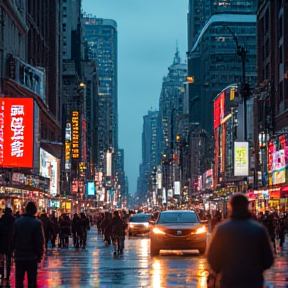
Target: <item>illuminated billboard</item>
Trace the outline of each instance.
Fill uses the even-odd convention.
[[[70,123],[66,123],[65,134],[65,169],[68,170],[71,168],[71,125]]]
[[[72,114],[72,120],[71,118],[72,126],[72,158],[77,159],[80,157],[80,149],[79,142],[80,144],[79,137],[79,112],[77,111],[73,111]]]
[[[33,140],[34,130],[33,128],[34,102],[32,98],[7,98],[1,97],[0,100],[0,167],[14,167],[33,168]]]
[[[234,142],[234,176],[249,176],[249,143],[247,142]]]
[[[95,188],[94,182],[88,182],[87,185],[87,190],[86,188],[87,194],[87,196],[95,196],[96,193]]]
[[[60,160],[55,157],[41,148],[40,149],[40,175],[42,176],[50,179],[50,194],[54,196],[58,194],[59,190],[59,174],[58,176],[60,169]]]
[[[280,184],[282,184],[286,182],[286,178],[287,156],[287,147],[286,140],[287,142],[286,136],[282,135],[275,140],[269,142],[268,147],[268,165],[269,181],[269,185]]]
[[[225,115],[225,94],[223,91],[218,98],[214,101],[214,129],[215,129],[220,126],[222,120],[224,119]]]

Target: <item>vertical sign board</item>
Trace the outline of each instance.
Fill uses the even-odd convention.
[[[112,174],[112,154],[111,152],[107,152],[106,155],[106,176],[111,176]]]
[[[174,181],[174,195],[180,195],[181,188],[180,183],[180,181]]]
[[[95,196],[95,187],[94,182],[87,182],[87,187],[86,192],[87,190],[87,196]]]
[[[79,138],[79,112],[77,111],[73,111],[72,114],[72,120],[71,118],[72,126],[72,158],[75,159],[79,159],[80,155]]]
[[[65,170],[69,170],[71,167],[71,134],[71,125],[70,123],[66,123],[65,134]]]
[[[247,142],[234,142],[234,176],[249,176],[249,143]]]
[[[34,133],[33,128],[34,102],[33,98],[8,98],[4,97],[0,99],[0,167],[14,167],[33,168],[33,137]]]

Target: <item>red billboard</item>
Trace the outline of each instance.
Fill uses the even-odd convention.
[[[223,91],[214,102],[214,129],[218,128],[220,125],[222,120],[224,119],[225,115],[225,94]]]
[[[0,100],[0,167],[14,167],[33,168],[33,137],[34,133],[33,128],[34,103],[32,98],[11,98],[1,97]]]

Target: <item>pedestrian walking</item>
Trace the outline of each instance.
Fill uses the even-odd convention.
[[[112,229],[112,235],[113,233],[112,239],[114,248],[114,252],[113,253],[115,257],[118,254],[123,254],[125,235],[125,227],[122,220],[119,215],[119,213],[118,211],[114,211],[112,221],[112,225],[111,223]]]
[[[59,225],[58,220],[55,214],[55,211],[53,211],[51,216],[50,217],[50,221],[52,228],[53,231],[51,237],[51,242],[52,248],[55,248],[56,246],[56,239],[59,232]]]
[[[40,263],[43,256],[44,250],[44,234],[42,225],[41,221],[34,216],[36,214],[37,210],[36,206],[34,202],[29,202],[26,207],[26,213],[14,222],[11,233],[11,251],[13,252],[15,261],[15,288],[23,288],[24,286],[23,282],[24,282],[25,273],[27,272],[28,284],[28,288],[37,288],[37,264]]]
[[[111,244],[112,230],[112,214],[109,212],[105,212],[105,215],[100,225],[100,229],[101,229],[103,235],[103,239],[105,243],[106,246],[109,246]]]
[[[48,242],[51,241],[51,236],[53,233],[54,232],[53,229],[51,222],[46,212],[42,212],[39,218],[39,219],[42,223],[43,231],[44,231],[45,241],[45,247],[47,250],[48,246]],[[52,244],[51,245],[52,247]]]
[[[80,246],[84,249],[86,248],[87,232],[89,229],[90,231],[90,225],[88,217],[87,218],[84,212],[81,212],[80,215]]]
[[[68,215],[66,214],[62,214],[59,220],[59,225],[60,229],[59,233],[60,243],[59,242],[60,248],[68,248],[69,244],[69,237],[71,234],[71,221]]]
[[[265,228],[257,221],[251,219],[248,207],[249,202],[246,196],[240,193],[236,193],[231,196],[228,206],[231,214],[229,219],[216,226],[207,249],[207,259],[211,269],[211,274],[208,278],[208,287],[213,287],[217,277],[216,276],[221,275],[220,283],[222,288],[262,288],[264,281],[263,272],[272,266],[274,259],[273,253],[269,236]]]
[[[81,229],[80,224],[81,226],[81,220],[77,213],[75,213],[73,218],[72,221],[72,228],[73,240],[73,244],[75,248],[79,248],[80,244]]]
[[[0,269],[1,281],[2,285],[6,282],[10,280],[11,268],[11,257],[10,240],[9,236],[10,236],[12,226],[15,220],[15,218],[12,214],[12,209],[8,207],[6,207],[2,216],[0,220]],[[5,267],[6,269],[6,275],[4,279],[4,277]]]

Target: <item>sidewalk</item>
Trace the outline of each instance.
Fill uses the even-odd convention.
[[[282,250],[277,244],[277,252],[275,255],[275,259],[274,264],[270,269],[265,272],[265,279],[267,282],[267,286],[265,287],[274,288],[288,288],[288,234],[286,234],[285,241],[283,245]]]

